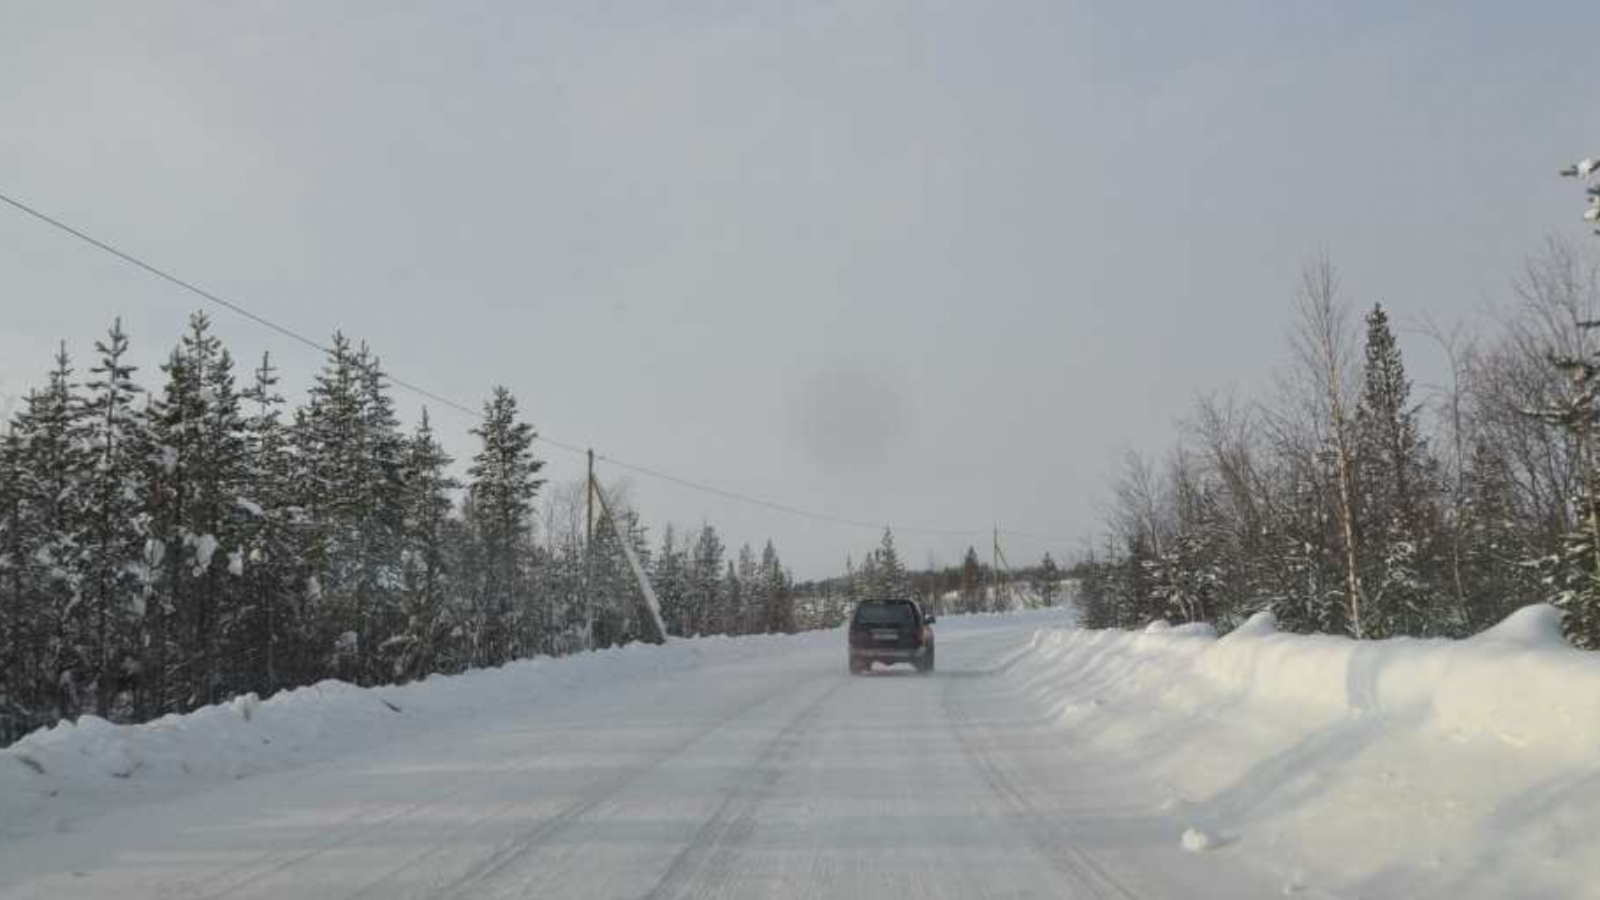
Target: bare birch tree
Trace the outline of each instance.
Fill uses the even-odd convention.
[[[1353,369],[1351,360],[1353,341],[1348,308],[1340,299],[1338,273],[1324,254],[1303,267],[1297,299],[1299,319],[1293,337],[1293,347],[1314,392],[1318,410],[1316,426],[1326,452],[1332,455],[1337,491],[1335,509],[1342,540],[1345,562],[1350,629],[1353,637],[1363,638],[1362,610],[1363,598],[1353,486],[1355,464],[1352,428]]]

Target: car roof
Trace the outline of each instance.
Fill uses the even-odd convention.
[[[855,605],[855,609],[872,606],[908,606],[920,614],[921,610],[920,606],[916,601],[906,598],[874,598],[858,601]]]

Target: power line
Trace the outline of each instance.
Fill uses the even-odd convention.
[[[169,272],[0,191],[0,201],[27,215],[145,272],[305,346],[326,354],[333,350],[320,342]],[[597,458],[625,470],[700,492],[795,516],[833,524],[876,530],[893,524],[835,516],[713,486],[603,454],[595,454]],[[399,388],[479,420],[483,419],[482,412],[419,385],[385,373],[390,383]],[[972,537],[990,533],[983,530],[942,529],[902,526],[898,528],[901,534],[942,537]],[[537,441],[577,455],[587,454],[587,448],[542,434],[535,434]],[[1066,538],[1000,529],[999,534],[1029,539],[1067,542]]]
[[[873,522],[836,516],[795,507],[790,505],[712,486],[632,463],[627,462],[605,454],[597,454],[597,458],[622,469],[673,483],[691,489],[805,518],[847,526],[877,530],[894,524],[889,522]],[[911,527],[900,527],[900,533],[934,536],[971,536],[986,533],[972,530],[954,530]]]
[[[333,352],[332,348],[297,331],[269,319],[118,248],[1,192],[0,200],[22,212],[146,272],[303,345],[325,354]],[[385,375],[393,385],[477,419],[484,418],[481,412],[416,384],[397,378],[386,371]],[[559,448],[581,453],[585,451],[564,442],[541,436],[541,440]]]

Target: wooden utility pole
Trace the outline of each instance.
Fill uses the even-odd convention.
[[[1004,554],[1000,544],[998,524],[995,525],[993,536],[992,563],[992,581],[994,594],[992,601],[996,611],[1002,609],[1000,605],[1004,600],[1006,609],[1009,609],[1010,582],[1009,563]]]
[[[594,622],[591,590],[592,570],[592,545],[594,538],[594,513],[593,509],[595,492],[594,461],[594,452],[591,447],[587,451],[586,504],[586,537],[584,545],[584,573],[582,590],[584,611],[584,649],[593,649],[593,636]]]
[[[998,611],[1001,597],[999,532],[997,523],[995,524],[993,534],[991,569],[991,591],[989,601],[990,611]]]

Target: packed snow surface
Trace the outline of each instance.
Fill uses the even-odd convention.
[[[1592,897],[1600,876],[1600,657],[1564,646],[1553,609],[1533,606],[1473,640],[1359,642],[1282,634],[1263,616],[1219,639],[1208,627],[1155,625],[1138,633],[1077,631],[1062,611],[940,620],[938,673],[846,675],[842,634],[685,641],[524,663],[396,688],[357,689],[333,681],[259,701],[253,697],[137,727],[87,719],[34,734],[0,753],[0,898],[989,897]]]

